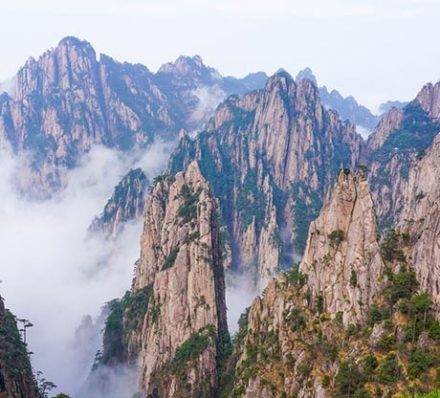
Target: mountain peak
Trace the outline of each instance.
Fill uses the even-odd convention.
[[[318,85],[317,80],[311,69],[308,67],[306,67],[306,68],[300,71],[297,75],[295,81],[298,83],[304,79],[312,81],[316,86]]]
[[[376,220],[369,185],[364,175],[360,173],[353,175],[348,169],[344,169],[339,174],[329,202],[323,208],[319,216],[310,226],[308,240],[304,258],[300,266],[300,271],[308,276],[308,284],[315,297],[322,297],[324,308],[330,313],[334,315],[339,312],[343,313],[344,324],[360,322],[365,321],[366,312],[364,306],[371,304],[375,296],[380,289],[379,282],[383,268],[383,264],[379,254],[379,246],[376,239]],[[352,274],[358,279],[356,284],[349,284]]]
[[[436,84],[431,83],[427,83],[417,95],[415,101],[419,103],[423,110],[428,113],[432,117],[436,119],[440,117],[440,82],[434,83]]]
[[[292,77],[288,72],[283,69],[279,69],[276,73],[268,78],[266,83],[265,90],[270,91],[280,83],[285,90],[288,86],[295,83],[293,78]]]
[[[209,70],[212,68],[207,67],[203,62],[202,58],[198,55],[190,56],[186,56],[182,55],[177,58],[175,62],[169,62],[164,64],[160,67],[158,72],[179,74],[183,75],[188,74],[195,70]]]
[[[84,40],[82,40],[73,36],[67,36],[62,39],[61,39],[56,48],[57,49],[65,47],[66,48],[70,49],[77,48],[75,49],[80,49],[93,55],[95,55],[95,51],[92,46],[88,41]]]

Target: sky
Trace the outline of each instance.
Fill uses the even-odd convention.
[[[440,79],[440,49],[434,44],[440,33],[440,0],[434,0],[157,0],[1,0],[0,5],[0,25],[2,61],[0,65],[0,81],[12,76],[30,55],[37,57],[48,48],[56,46],[60,39],[70,34],[89,41],[99,53],[105,53],[120,61],[141,62],[154,71],[163,63],[176,59],[180,54],[189,55],[199,54],[207,64],[216,68],[224,75],[242,76],[252,71],[263,70],[270,74],[282,67],[294,75],[307,65],[312,68],[321,84],[337,89],[345,95],[353,95],[361,102],[373,109],[386,100],[407,100],[413,98],[423,84]]]

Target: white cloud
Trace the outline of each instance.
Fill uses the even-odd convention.
[[[81,166],[69,174],[67,188],[51,200],[40,202],[31,202],[17,196],[11,185],[19,163],[5,151],[0,152],[0,242],[0,278],[3,282],[0,286],[7,305],[19,317],[28,319],[36,325],[27,333],[30,350],[34,352],[33,359],[34,369],[43,371],[46,378],[58,384],[61,390],[72,394],[89,371],[93,360],[91,356],[99,340],[89,335],[87,344],[73,344],[75,331],[85,315],[98,316],[104,303],[123,294],[130,287],[133,274],[133,264],[139,255],[140,221],[127,226],[121,236],[113,243],[96,236],[87,238],[87,229],[91,221],[102,209],[114,187],[130,165],[124,157],[104,148],[95,148],[84,159]],[[149,168],[147,174],[158,172],[165,166],[164,147],[158,144],[153,148],[137,155],[137,163]]]

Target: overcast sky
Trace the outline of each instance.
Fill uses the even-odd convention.
[[[179,54],[191,55],[199,53],[207,64],[216,68],[224,75],[242,76],[252,71],[263,70],[270,74],[282,67],[294,75],[303,67],[312,67],[320,83],[339,90],[345,95],[352,94],[362,103],[373,108],[386,99],[410,100],[426,81],[437,81],[440,77],[440,48],[437,44],[440,33],[440,0],[37,0],[0,0],[1,61],[0,66],[0,81],[13,75],[29,56],[37,57],[45,50],[56,45],[63,36],[72,35],[88,40],[97,50],[122,61],[141,62],[154,71],[163,63],[175,59]]]

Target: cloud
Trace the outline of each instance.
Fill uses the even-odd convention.
[[[372,131],[362,126],[358,125],[356,125],[356,131],[365,139],[367,139],[369,135],[370,135]]]
[[[28,331],[28,343],[33,355],[34,370],[42,370],[46,379],[54,382],[66,393],[73,394],[90,369],[93,359],[92,355],[100,342],[101,308],[104,303],[122,295],[130,287],[133,275],[133,265],[139,254],[139,242],[141,231],[141,221],[129,224],[115,242],[108,241],[98,236],[87,237],[87,229],[91,220],[99,213],[120,178],[134,165],[142,165],[150,176],[161,171],[165,165],[166,146],[157,144],[149,150],[131,154],[135,161],[130,163],[129,157],[101,148],[94,148],[83,160],[80,167],[70,172],[66,189],[51,199],[43,202],[32,202],[18,196],[12,186],[19,162],[4,149],[0,154],[0,239],[1,244],[0,263],[1,294],[5,297],[7,306],[20,318],[28,318],[35,326]],[[75,335],[75,331],[82,322],[83,328]],[[82,320],[89,314],[85,324]]]
[[[226,294],[227,316],[229,330],[232,337],[238,330],[238,322],[240,315],[244,312],[246,308],[250,306],[252,302],[260,292],[256,290],[254,281],[255,275],[253,276],[244,274],[238,275],[235,273],[226,273]]]
[[[217,85],[211,86],[202,86],[192,91],[192,95],[196,96],[198,99],[198,103],[194,111],[191,116],[191,120],[196,123],[197,126],[202,126],[213,114],[218,105],[227,97],[226,93]]]
[[[15,97],[15,93],[17,78],[15,75],[14,77],[13,77],[2,82],[0,82],[0,94],[4,92],[5,92],[11,97]]]

